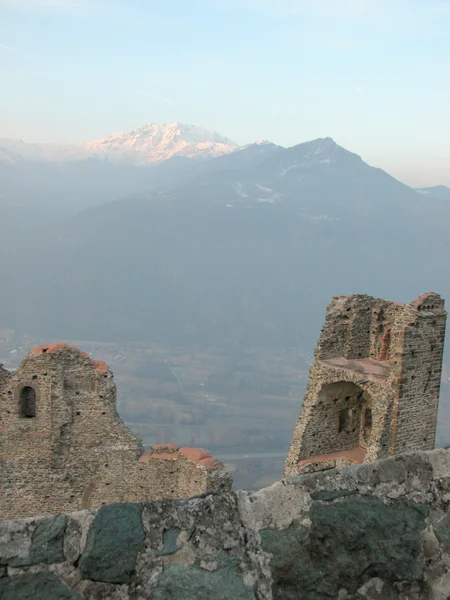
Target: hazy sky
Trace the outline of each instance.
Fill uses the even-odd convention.
[[[73,142],[94,139],[118,130],[132,129],[148,122],[182,121],[218,131],[242,144],[263,138],[287,146],[329,135],[343,146],[413,185],[450,183],[450,0],[0,0],[0,137],[19,137],[27,141]]]

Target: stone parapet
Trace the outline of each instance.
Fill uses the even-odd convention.
[[[438,450],[433,452],[409,453],[372,463],[343,467],[286,479],[256,493],[219,491],[184,500],[113,504],[71,514],[0,523],[0,597],[4,600],[47,599],[86,600],[238,600],[323,600],[447,600],[450,588],[450,450]],[[176,454],[177,449],[165,447],[158,454]]]

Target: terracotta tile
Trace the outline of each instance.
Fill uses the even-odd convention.
[[[204,449],[200,448],[183,447],[179,449],[180,454],[181,454],[190,460],[197,462],[203,459],[211,457],[211,453]]]

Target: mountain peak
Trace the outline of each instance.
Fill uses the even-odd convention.
[[[87,150],[104,154],[113,159],[126,160],[139,164],[157,163],[175,156],[183,156],[189,158],[210,158],[231,152],[238,147],[233,141],[215,132],[207,130],[197,126],[177,122],[158,124],[150,122],[131,131],[119,132],[106,137],[84,144]]]
[[[303,163],[313,164],[318,163],[330,163],[345,160],[362,160],[359,156],[348,151],[337,143],[330,137],[320,138],[293,146],[287,149],[285,159],[292,163],[298,164]]]

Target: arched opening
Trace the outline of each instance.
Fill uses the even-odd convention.
[[[19,397],[19,412],[20,418],[28,419],[36,417],[36,393],[34,389],[30,386],[26,386],[21,389]]]
[[[299,459],[303,459],[367,447],[371,431],[371,424],[370,400],[361,386],[347,381],[341,381],[323,385],[318,394],[317,401],[306,426],[302,441],[302,447]]]

